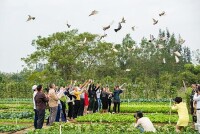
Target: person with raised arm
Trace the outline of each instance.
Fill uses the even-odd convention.
[[[87,81],[80,87],[81,89],[82,90],[78,91],[78,87],[74,87],[74,93],[73,93],[76,97],[74,106],[74,110],[73,117],[74,119],[77,118],[79,109],[80,109],[80,96],[83,91],[84,93],[85,88],[83,87],[88,86],[86,85],[90,82],[88,81]]]
[[[91,83],[89,87],[88,94],[89,92],[89,108],[88,109],[91,114],[92,112],[95,113],[97,109],[95,106],[96,106],[95,103],[97,101],[96,92],[100,87],[100,86],[98,83],[95,87],[94,82],[93,84]]]
[[[113,103],[114,101],[113,113],[117,113],[115,112],[118,110],[118,114],[120,111],[120,95],[123,91],[124,89],[121,88],[125,85],[125,83],[120,86],[116,86],[114,89],[113,94]],[[118,109],[116,110],[117,107]]]

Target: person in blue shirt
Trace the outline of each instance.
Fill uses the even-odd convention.
[[[123,89],[121,89],[124,84],[123,85],[119,87],[120,86],[116,86],[114,89],[113,94],[113,104],[114,102],[113,112],[116,113],[117,111],[118,109],[118,114],[120,111],[120,95],[123,91]],[[117,108],[117,110],[115,109]]]

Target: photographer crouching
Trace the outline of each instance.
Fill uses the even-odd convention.
[[[136,118],[136,125],[135,123],[134,127],[139,129],[141,133],[142,132],[156,132],[156,130],[154,126],[153,125],[153,124],[148,117],[143,117],[143,113],[141,111],[137,111],[135,115],[134,113],[134,117]]]

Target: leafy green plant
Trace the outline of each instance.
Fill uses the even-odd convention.
[[[13,132],[21,130],[27,127],[28,126],[20,125],[0,125],[0,132]]]
[[[0,119],[17,119],[15,118],[22,119],[24,118],[29,119],[33,119],[33,114],[34,116],[33,112],[1,112],[0,115]]]
[[[80,122],[107,122],[112,123],[117,122],[121,123],[125,122],[128,123],[135,122],[135,118],[134,118],[133,114],[109,114],[111,113],[104,114],[96,113],[94,114],[90,114],[83,116],[78,117],[76,120]],[[168,123],[170,119],[170,122],[175,123],[177,122],[178,118],[178,116],[176,115],[168,115],[160,113],[151,113],[149,114],[145,114],[145,116],[149,117],[152,122],[157,123]]]
[[[69,123],[63,124],[55,123],[55,124],[47,129],[43,129],[34,131],[30,131],[26,133],[29,134],[50,134],[59,133],[60,124],[61,126],[62,133],[79,134],[119,134],[140,134],[139,130],[135,128],[134,127],[133,125],[128,123],[118,124],[103,124],[99,123],[81,124],[77,124]],[[156,133],[148,132],[144,132],[144,134],[175,134],[175,126],[171,125],[166,125],[161,127],[159,126],[155,126],[155,127],[157,131]],[[196,133],[196,131],[190,127],[186,127],[182,132],[184,134],[192,134]]]
[[[133,113],[137,111],[142,111],[148,113],[155,113],[153,112],[162,113],[169,113],[170,109],[169,105],[156,105],[152,104],[154,105],[150,104],[136,104],[138,105],[134,104],[129,105],[125,104],[122,104],[120,107],[120,112],[125,113]],[[171,111],[174,112],[176,111]]]

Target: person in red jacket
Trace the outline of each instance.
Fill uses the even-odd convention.
[[[88,92],[86,89],[84,96],[85,94],[84,105],[84,115],[88,114],[87,113],[87,110],[89,105]]]

